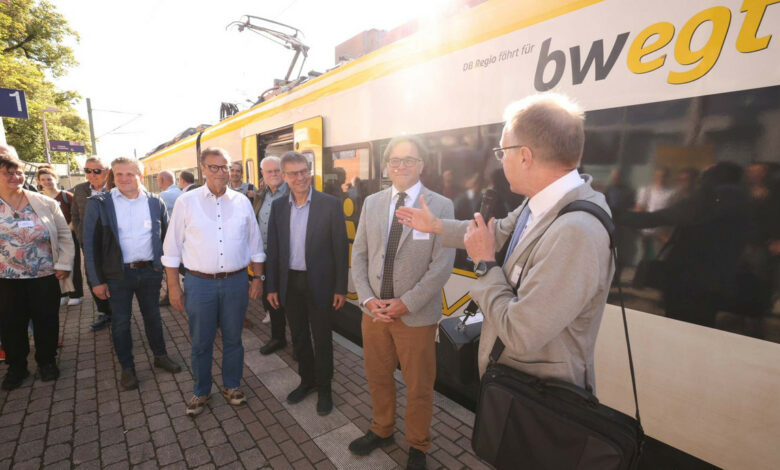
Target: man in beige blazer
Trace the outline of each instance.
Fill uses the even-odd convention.
[[[440,218],[451,218],[455,215],[452,202],[422,186],[420,179],[427,155],[421,140],[411,136],[394,138],[388,145],[383,156],[393,186],[365,199],[352,251],[352,277],[363,309],[362,326],[365,366],[372,402],[373,420],[369,431],[349,445],[350,452],[363,456],[377,448],[393,442],[396,390],[393,374],[399,362],[408,392],[405,419],[406,439],[410,446],[408,469],[425,469],[425,453],[430,446],[430,425],[433,409],[433,389],[435,377],[435,338],[437,325],[441,315],[442,298],[441,290],[451,273],[456,250],[443,248],[441,236],[422,233],[400,224],[394,214],[398,208],[406,206],[419,208],[421,199],[427,201],[430,213]]]
[[[499,336],[506,347],[498,361],[538,377],[555,377],[591,390],[595,388],[594,347],[614,270],[610,255],[608,234],[596,217],[583,212],[573,212],[562,216],[553,223],[560,209],[575,200],[588,200],[609,211],[605,198],[591,187],[592,177],[578,173],[584,142],[584,113],[566,98],[559,95],[535,95],[510,106],[499,149],[494,150],[502,165],[513,192],[527,196],[527,201],[503,219],[486,224],[478,213],[473,221],[442,220],[428,209],[400,209],[397,214],[404,224],[426,232],[441,233],[444,245],[465,248],[473,261],[478,278],[471,287],[470,295],[479,305],[484,316],[479,352],[479,371],[484,374],[495,339]],[[509,246],[502,268],[496,264],[496,253],[509,240]]]

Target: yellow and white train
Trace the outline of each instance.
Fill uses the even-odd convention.
[[[780,163],[780,43],[780,0],[655,0],[494,0],[466,2],[472,6],[437,22],[423,25],[413,34],[319,76],[144,158],[147,187],[156,188],[156,174],[162,170],[195,170],[198,148],[218,145],[243,162],[247,181],[258,184],[260,160],[293,149],[310,156],[316,189],[335,188],[359,176],[358,197],[344,197],[349,239],[354,238],[360,199],[388,185],[381,163],[382,149],[392,137],[402,134],[419,134],[430,147],[431,155],[422,182],[466,205],[463,181],[471,190],[504,184],[490,149],[498,145],[505,105],[529,94],[551,90],[572,96],[587,111],[584,168],[602,188],[611,185],[610,174],[619,169],[626,186],[635,189],[648,184],[656,167],[667,167],[672,173],[728,160],[744,166],[760,162],[772,168]],[[729,312],[719,312],[716,329],[665,318],[659,293],[650,289],[629,289],[629,320],[643,421],[647,435],[710,464],[730,468],[777,468],[780,462],[780,324],[775,312],[758,312],[765,340],[741,335],[741,318]],[[631,415],[633,403],[619,309],[607,304],[597,347],[596,367],[599,399]],[[444,292],[443,316],[462,314],[473,274],[462,253]],[[334,318],[336,330],[359,342],[359,311],[354,304]],[[624,270],[623,279],[629,282],[635,261]],[[507,195],[507,208],[517,202]]]

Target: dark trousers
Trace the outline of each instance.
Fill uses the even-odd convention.
[[[151,348],[155,356],[163,356],[167,354],[163,335],[162,322],[159,307],[159,297],[162,280],[162,271],[156,271],[150,267],[137,269],[124,268],[125,279],[119,280],[107,280],[110,296],[109,301],[113,311],[111,329],[115,352],[122,368],[127,369],[134,369],[134,360],[132,352],[131,320],[132,316],[132,300],[134,294],[138,302],[144,322],[145,332]]]
[[[321,307],[316,305],[309,290],[306,272],[290,270],[288,276],[288,285],[285,311],[290,327],[294,351],[298,359],[299,373],[302,383],[316,386],[322,390],[329,390],[333,373],[333,352],[331,328],[329,316],[331,306]],[[312,349],[312,336],[315,341]]]
[[[286,322],[284,310],[284,306],[277,309],[273,308],[267,299],[266,295],[262,295],[262,300],[264,308],[270,316],[271,328],[271,338],[279,341],[286,342]],[[267,293],[265,281],[263,284],[263,292]]]
[[[28,324],[32,320],[35,345],[35,360],[40,365],[55,363],[55,359],[59,334],[59,306],[60,292],[59,283],[54,274],[46,277],[31,279],[0,279],[0,332],[3,348],[6,352],[9,371],[22,371],[27,369],[27,358],[29,351]]]
[[[74,290],[66,293],[62,293],[63,297],[67,295],[71,299],[83,297],[83,279],[81,267],[81,251],[76,248],[74,257],[72,281],[74,286]],[[71,232],[74,243],[74,246],[79,247],[78,241],[76,237],[75,232]]]
[[[111,306],[109,301],[107,300],[100,299],[96,296],[92,290],[92,285],[87,276],[87,282],[89,289],[91,295],[96,303],[98,312],[111,316],[112,312]],[[83,251],[83,245],[82,248]]]

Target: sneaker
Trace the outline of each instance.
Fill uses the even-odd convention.
[[[418,449],[410,446],[407,466],[407,470],[426,470],[426,454]]]
[[[316,391],[316,387],[314,385],[302,384],[288,394],[287,399],[288,404],[296,404],[300,402],[313,392]]]
[[[186,405],[185,413],[189,416],[196,416],[202,412],[208,400],[209,396],[203,396],[199,397],[197,396],[193,396]]]
[[[389,445],[394,442],[393,435],[384,438],[380,437],[371,431],[369,430],[365,435],[352,441],[348,447],[351,453],[360,456],[364,456],[369,454],[375,449]]]
[[[68,298],[66,297],[61,297],[60,302],[60,306],[64,306],[68,304]]]
[[[245,403],[246,401],[245,395],[237,388],[232,389],[230,388],[222,388],[222,394],[228,403],[235,406],[240,405]]]
[[[107,315],[99,312],[98,316],[96,321],[89,326],[95,331],[102,330],[107,326],[110,321],[110,317]]]
[[[271,322],[271,319],[270,314],[266,314],[262,321],[263,324],[267,324]]]
[[[39,374],[40,380],[45,382],[52,381],[58,379],[60,375],[60,371],[55,363],[50,363],[39,366]]]
[[[82,299],[80,298],[71,298],[67,301],[67,305],[70,306],[80,305],[82,301]]]
[[[13,390],[19,387],[27,377],[29,377],[29,372],[26,368],[22,371],[13,371],[9,370],[6,375],[0,387],[4,390],[9,391]]]

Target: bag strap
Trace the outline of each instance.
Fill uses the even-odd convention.
[[[561,216],[567,213],[579,211],[589,213],[599,220],[609,234],[611,259],[617,266],[616,227],[609,214],[602,208],[598,205],[592,202],[584,200],[575,200],[561,209],[556,217],[550,225]],[[627,323],[627,317],[625,309],[622,289],[619,282],[617,284],[628,355],[631,379],[635,405],[635,415],[638,427],[641,429],[641,421],[639,409],[635,373]],[[497,336],[489,356],[490,362],[492,364],[496,363],[504,350],[505,346],[501,339]],[[523,265],[520,275],[521,279],[525,271],[525,267],[531,256],[529,255]],[[516,293],[520,284],[519,278],[514,289]],[[544,233],[544,231],[535,242],[539,240]]]

